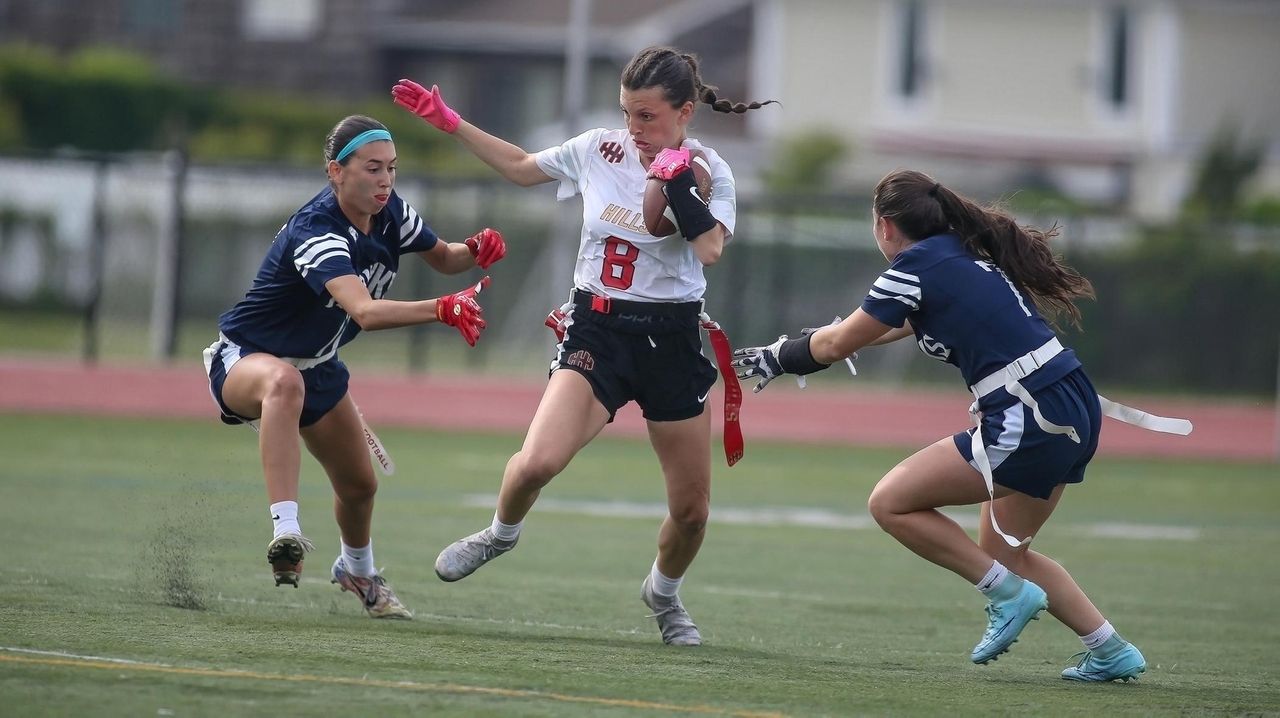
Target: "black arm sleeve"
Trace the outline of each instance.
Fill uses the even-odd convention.
[[[708,206],[697,194],[695,174],[692,170],[686,170],[665,183],[663,189],[681,232],[687,241],[691,241],[715,227],[717,222],[710,212]]]
[[[812,334],[807,334],[799,339],[789,339],[781,344],[778,354],[778,361],[784,371],[792,374],[805,375],[829,368],[829,364],[820,363],[813,358],[810,345]]]

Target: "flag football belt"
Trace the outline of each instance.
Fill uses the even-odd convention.
[[[720,376],[724,384],[723,441],[727,464],[732,467],[744,456],[744,441],[740,424],[742,390],[732,363],[732,345],[725,331],[703,310],[704,302],[640,302],[614,299],[574,288],[570,296],[570,304],[596,313],[614,316],[633,313],[663,316],[682,317],[691,311],[696,312],[699,327],[707,332],[716,360]],[[553,310],[546,323],[554,332],[568,310],[568,304],[560,309],[559,318]]]
[[[1023,404],[1031,408],[1035,420],[1040,429],[1047,433],[1065,435],[1077,444],[1082,440],[1074,427],[1055,424],[1045,418],[1036,400],[1020,382],[1065,350],[1058,338],[1054,338],[989,375],[969,388],[976,398],[970,408],[970,414],[977,428],[973,431],[971,447],[974,461],[983,476],[989,496],[994,503],[994,486],[992,468],[983,443],[978,407],[981,399],[1000,389],[1004,389]],[[1098,394],[1102,415],[1148,430],[1187,436],[1192,430],[1192,423],[1186,419],[1157,416],[1110,400]],[[992,527],[1010,546],[1015,547],[1029,543],[1033,537],[1029,536],[1020,540],[1005,533],[998,525],[993,502],[990,519]]]

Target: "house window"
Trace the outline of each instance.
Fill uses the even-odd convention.
[[[897,18],[899,45],[894,82],[894,88],[899,96],[906,99],[913,99],[920,96],[925,77],[924,26],[924,9],[922,0],[902,0],[898,5]]]
[[[252,39],[267,40],[303,40],[316,36],[321,26],[323,5],[322,0],[244,0],[242,11],[242,24],[245,36]]]
[[[1102,75],[1100,79],[1102,98],[1107,105],[1116,110],[1122,110],[1127,107],[1130,97],[1130,87],[1129,78],[1132,20],[1129,8],[1122,6],[1113,6],[1109,11],[1106,21],[1106,31]]]

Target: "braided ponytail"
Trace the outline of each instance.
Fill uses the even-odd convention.
[[[672,47],[655,46],[641,50],[628,64],[622,74],[621,83],[624,88],[634,91],[650,87],[663,87],[665,99],[675,108],[687,102],[701,102],[709,105],[718,112],[739,114],[778,102],[774,99],[763,102],[735,103],[719,98],[716,93],[717,87],[706,85],[701,78],[698,57],[691,53],[682,53]]]

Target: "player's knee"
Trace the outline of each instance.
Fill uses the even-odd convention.
[[[670,516],[677,530],[684,536],[695,536],[701,534],[705,529],[709,514],[709,509],[706,502],[677,507],[670,510]]]
[[[354,504],[373,501],[378,489],[378,480],[370,471],[367,476],[352,476],[336,484],[335,491],[341,501],[346,504]]]
[[[546,485],[566,467],[567,461],[548,452],[522,450],[517,456],[517,476],[521,484],[527,488],[534,489],[539,489]]]
[[[281,405],[301,407],[305,394],[305,386],[301,373],[291,366],[281,366],[273,369],[267,378],[263,401]]]
[[[882,481],[872,491],[867,503],[868,511],[881,528],[888,531],[893,522],[900,514],[895,511],[896,501],[892,490],[887,488]]]

